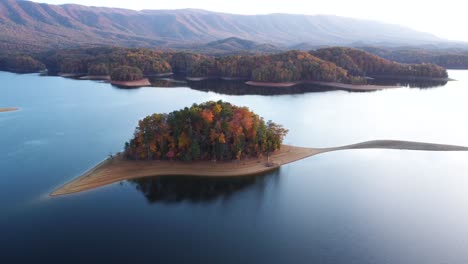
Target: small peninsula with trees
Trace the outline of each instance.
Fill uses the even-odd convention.
[[[124,151],[108,158],[81,176],[53,191],[50,195],[55,196],[64,195],[89,190],[124,180],[130,180],[153,176],[182,176],[235,177],[262,174],[277,169],[283,165],[312,156],[333,151],[353,149],[399,149],[433,151],[468,151],[468,147],[405,141],[387,140],[380,140],[368,141],[345,146],[325,148],[311,148],[283,145],[282,142],[289,130],[271,121],[266,122],[246,107],[239,107],[223,101],[209,101],[166,114],[153,114],[139,121],[133,137],[129,142],[125,143]]]

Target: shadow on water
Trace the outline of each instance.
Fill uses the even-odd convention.
[[[218,177],[180,176],[166,176],[148,177],[127,181],[135,186],[136,190],[140,191],[145,197],[149,203],[179,203],[183,202],[198,203],[207,203],[214,202],[220,199],[228,200],[236,194],[246,190],[253,190],[260,194],[264,192],[264,190],[270,181],[273,181],[273,184],[278,184],[279,170],[265,175],[248,176],[242,177]]]

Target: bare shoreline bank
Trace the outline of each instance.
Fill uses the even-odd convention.
[[[255,158],[238,161],[219,162],[203,161],[191,162],[150,160],[148,161],[135,161],[127,160],[119,155],[111,159],[105,160],[79,177],[69,182],[50,193],[50,196],[58,196],[81,192],[93,189],[120,181],[140,178],[152,176],[175,176],[179,175],[194,176],[227,177],[232,177],[253,175],[265,173],[279,168],[282,165],[323,153],[342,150],[361,149],[383,149],[433,151],[468,151],[468,147],[460,146],[417,142],[388,140],[375,140],[345,146],[326,148],[308,148],[283,145],[281,149],[271,155],[270,159],[272,163],[269,167],[265,158]]]
[[[392,86],[370,85],[365,84],[361,85],[357,85],[340,83],[332,82],[310,81],[286,82],[281,82],[277,83],[273,82],[265,82],[247,81],[246,84],[248,85],[261,87],[265,87],[284,88],[291,87],[302,84],[310,84],[329,87],[331,88],[348,90],[371,91],[375,91],[384,89],[401,88],[400,86]]]
[[[143,78],[143,79],[132,81],[110,81],[111,84],[117,86],[129,88],[143,87],[147,86],[151,86],[151,84],[148,78]]]

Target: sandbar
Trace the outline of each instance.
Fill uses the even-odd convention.
[[[468,147],[407,141],[387,140],[375,140],[345,146],[326,148],[309,148],[286,145],[282,145],[281,149],[277,151],[270,156],[270,162],[267,162],[266,158],[255,158],[236,161],[219,162],[207,161],[188,162],[174,161],[160,161],[156,160],[138,161],[124,159],[121,154],[105,160],[79,177],[53,191],[49,196],[60,196],[89,190],[117,182],[127,180],[153,176],[178,176],[176,175],[193,176],[230,177],[262,174],[277,169],[282,165],[286,164],[322,153],[341,150],[360,149],[396,149],[430,151],[468,151]]]
[[[5,112],[16,111],[19,109],[17,108],[0,108],[0,112]]]

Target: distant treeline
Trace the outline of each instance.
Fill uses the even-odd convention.
[[[437,49],[435,50],[431,49],[403,47],[399,48],[366,47],[362,47],[362,49],[381,57],[402,63],[433,63],[449,69],[468,69],[468,51],[465,49]]]
[[[165,52],[142,48],[97,47],[54,51],[31,56],[27,55],[12,55],[0,59],[0,70],[4,70],[20,72],[32,72],[47,68],[50,74],[66,73],[80,75],[111,75],[112,80],[134,80],[143,76],[154,76],[172,72],[182,74],[191,77],[225,77],[264,82],[324,81],[328,82],[357,83],[361,84],[366,82],[365,77],[381,76],[404,77],[447,78],[447,73],[444,68],[431,64],[403,64],[390,61],[364,51],[350,48],[327,48],[309,52],[301,51],[289,51],[276,54],[261,55],[213,56],[184,52]]]

